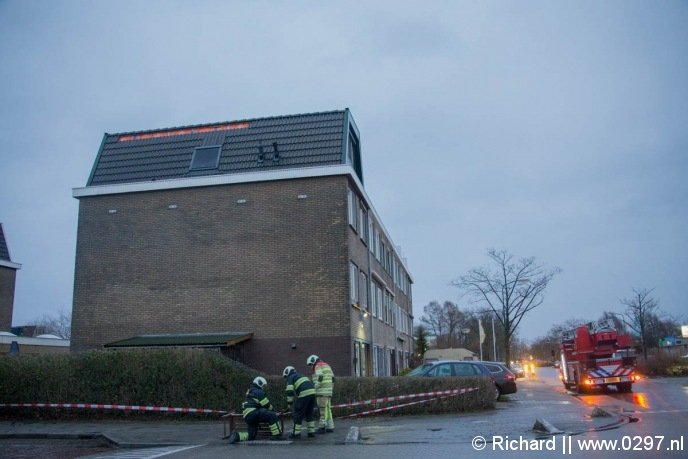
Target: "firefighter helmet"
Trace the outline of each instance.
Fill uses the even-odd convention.
[[[315,364],[319,359],[320,358],[316,355],[312,355],[310,356],[309,356],[306,363],[310,366],[315,365]]]
[[[294,367],[292,366],[288,366],[284,368],[283,373],[283,377],[285,378],[289,376],[292,373],[296,371]]]
[[[256,377],[253,381],[253,384],[257,386],[262,389],[263,387],[267,385],[267,382],[265,378],[258,376],[260,377]]]

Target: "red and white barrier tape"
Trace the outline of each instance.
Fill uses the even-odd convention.
[[[452,395],[447,395],[428,399],[420,400],[403,404],[395,405],[387,407],[371,410],[366,411],[349,415],[338,417],[338,419],[342,419],[360,417],[378,413],[388,411],[399,408],[415,405],[446,398],[458,394],[450,394]]]
[[[195,408],[133,405],[111,404],[69,403],[0,403],[0,408],[65,408],[132,411],[188,413],[223,414],[230,413],[224,410]],[[477,388],[459,389],[403,395],[346,403],[332,406],[331,409],[346,408],[368,405],[374,405],[407,400],[417,398],[434,397],[409,403],[396,405],[341,417],[342,418],[362,416],[427,402],[446,397],[467,393],[477,390]]]
[[[112,410],[137,411],[158,412],[193,413],[225,414],[228,411],[212,409],[168,407],[158,406],[125,405],[113,404],[66,403],[0,403],[0,407],[9,408],[70,408],[89,409]]]
[[[436,397],[448,396],[461,394],[477,390],[477,388],[465,388],[461,389],[457,389],[441,391],[421,393],[395,396],[352,402],[334,405],[330,409],[351,408],[358,406],[383,404],[391,402],[410,400],[417,398]]]

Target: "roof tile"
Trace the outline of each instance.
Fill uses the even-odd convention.
[[[285,168],[331,165],[344,162],[345,110],[318,113],[282,116],[172,128],[153,131],[140,131],[128,133],[107,134],[87,186],[223,174]],[[190,164],[195,147],[222,145],[218,169],[190,171]],[[275,142],[279,153],[279,161],[273,160]],[[257,161],[262,146],[264,158],[262,162]]]

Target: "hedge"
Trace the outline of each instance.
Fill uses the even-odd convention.
[[[655,350],[654,352],[649,355],[647,360],[638,357],[637,368],[640,373],[646,376],[683,376],[688,375],[688,361],[675,355]]]
[[[0,356],[0,403],[25,403],[40,402],[63,403],[93,403],[208,408],[228,411],[239,410],[251,381],[259,372],[224,357],[217,352],[198,349],[94,351],[64,355],[26,356]],[[361,378],[347,377],[336,377],[333,404],[401,395],[470,387],[478,387],[474,392],[395,410],[390,414],[412,414],[467,411],[494,407],[491,383],[481,379],[394,377]],[[284,379],[278,376],[265,376],[268,381],[267,394],[279,412],[287,410],[284,394]],[[337,410],[335,416],[377,408],[369,406],[348,410]],[[9,410],[16,415],[27,410]]]

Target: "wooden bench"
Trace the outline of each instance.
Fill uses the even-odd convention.
[[[247,431],[248,427],[241,414],[232,412],[224,415],[221,418],[223,422],[223,439],[227,439],[230,435],[232,431],[237,430]],[[269,438],[272,434],[267,423],[259,423],[256,439]],[[283,418],[291,416],[291,413],[276,413],[279,420],[281,431],[284,432],[284,423]]]

